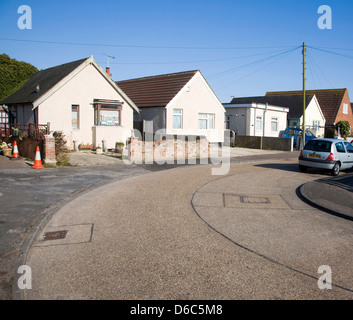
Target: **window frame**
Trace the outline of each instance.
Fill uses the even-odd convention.
[[[122,104],[118,104],[100,103],[94,103],[94,125],[97,126],[116,126],[114,127],[122,126],[121,119],[122,108]],[[101,111],[115,111],[115,109],[118,113],[118,124],[102,124],[101,117]]]
[[[271,131],[274,132],[278,132],[279,130],[279,118],[277,117],[271,117]],[[277,125],[276,126],[276,130],[273,130],[273,124]]]
[[[255,131],[258,131],[259,132],[263,130],[263,116],[261,115],[256,115],[255,122]]]
[[[348,104],[347,103],[343,103],[343,111],[342,109],[343,114],[348,114],[349,113],[348,108]]]
[[[179,108],[173,108],[173,130],[182,130],[183,128],[183,109]],[[180,127],[174,127],[175,123],[174,121],[175,117],[181,118],[180,119]],[[176,113],[176,112],[180,111],[180,114]]]
[[[80,105],[76,104],[72,104],[71,107],[71,129],[74,130],[79,130],[80,128]],[[76,128],[73,127],[73,121],[74,119],[72,117],[73,113],[76,113],[76,118],[77,116],[76,121],[77,121]],[[73,107],[78,108],[74,111]]]
[[[215,128],[215,114],[213,113],[198,113],[198,129],[201,130],[214,130]],[[200,128],[200,120],[206,120],[206,128]],[[204,118],[200,118],[200,116],[204,116]],[[212,126],[209,125],[212,124]]]

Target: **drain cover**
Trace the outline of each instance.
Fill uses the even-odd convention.
[[[43,238],[45,240],[52,240],[63,239],[65,238],[67,234],[67,230],[59,230],[61,231],[48,232],[44,233]]]
[[[240,199],[241,203],[249,203],[266,204],[270,204],[271,202],[269,198],[267,197],[263,197],[245,196],[240,196]]]

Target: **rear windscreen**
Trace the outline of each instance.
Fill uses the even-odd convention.
[[[308,141],[304,148],[304,150],[309,150],[319,152],[331,152],[331,145],[332,143],[328,141],[316,140],[311,140],[309,141]]]

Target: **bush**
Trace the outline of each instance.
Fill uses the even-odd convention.
[[[56,131],[52,134],[55,139],[55,152],[57,164],[59,166],[69,166],[71,165],[70,161],[69,150],[66,144],[67,142],[65,138],[65,136],[62,131]]]
[[[340,135],[345,139],[347,138],[350,133],[350,125],[348,121],[339,121],[337,124],[337,128],[339,128]]]

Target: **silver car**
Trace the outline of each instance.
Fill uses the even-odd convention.
[[[333,175],[337,176],[341,170],[349,169],[353,167],[353,146],[348,142],[344,140],[338,139],[330,139],[319,138],[308,141],[304,148],[301,152],[299,158],[299,167],[300,171],[305,172],[309,168],[317,168],[326,170],[330,170]]]

